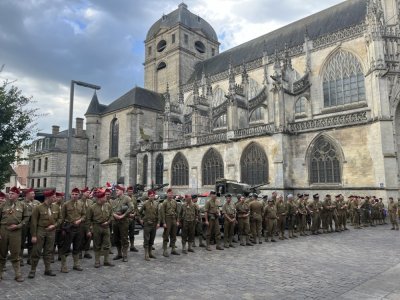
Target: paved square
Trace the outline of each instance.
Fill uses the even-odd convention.
[[[102,267],[98,269],[93,268],[94,260],[83,259],[84,272],[71,271],[67,274],[59,273],[60,265],[58,261],[52,265],[58,276],[52,278],[43,276],[43,261],[39,263],[36,279],[25,279],[24,283],[16,283],[13,279],[13,271],[9,262],[3,280],[0,284],[0,299],[7,299],[150,299],[334,299],[400,299],[400,285],[398,280],[400,273],[400,240],[398,231],[391,231],[389,225],[372,228],[305,237],[248,247],[240,247],[218,251],[207,252],[204,248],[195,248],[197,253],[166,258],[162,257],[161,228],[156,239],[156,259],[145,263],[143,247],[139,253],[129,252],[129,263],[118,262],[114,268]],[[22,269],[24,276],[28,275],[30,267],[25,265]],[[72,269],[72,258],[68,257],[68,266]],[[140,232],[137,245],[142,242]]]

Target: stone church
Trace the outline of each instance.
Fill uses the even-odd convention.
[[[189,10],[186,4],[181,3],[176,10],[164,15],[151,26],[145,39],[144,88],[135,87],[108,105],[102,105],[95,94],[85,115],[88,144],[87,169],[87,182],[89,186],[103,185],[107,182],[122,182],[126,185],[139,183],[149,187],[153,184],[167,183],[178,192],[185,193],[208,191],[213,188],[216,179],[225,178],[252,184],[263,184],[264,194],[274,190],[287,193],[333,193],[373,195],[383,197],[398,196],[399,183],[400,111],[400,0],[349,0],[223,52],[219,53],[218,35],[207,21]]]

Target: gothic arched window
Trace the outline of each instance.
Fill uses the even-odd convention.
[[[365,85],[364,76],[361,64],[353,54],[345,51],[338,51],[334,56],[330,58],[323,75],[323,83],[324,107],[331,107],[356,102],[365,101]]]
[[[295,113],[298,114],[305,113],[306,111],[307,98],[303,97],[301,97],[296,101],[295,106]]]
[[[214,128],[217,128],[226,127],[227,123],[227,118],[226,114],[224,114],[220,116],[215,120],[214,124]]]
[[[211,148],[205,154],[203,158],[202,165],[202,184],[205,185],[215,185],[215,183],[216,179],[225,177],[224,176],[224,165],[223,160],[221,156],[215,149]]]
[[[255,109],[252,113],[250,117],[250,122],[262,121],[264,118],[264,109],[261,107],[259,107]]]
[[[175,186],[184,186],[189,185],[189,168],[187,160],[183,154],[179,153],[177,153],[172,162],[172,185]]]
[[[148,167],[148,157],[146,154],[143,158],[143,171],[142,175],[143,181],[143,185],[145,185],[146,187],[147,183]]]
[[[321,135],[315,142],[312,148],[310,158],[310,164],[309,168],[310,172],[310,183],[341,183],[341,164],[338,151],[330,141],[325,137]]]
[[[110,134],[110,157],[118,157],[118,153],[119,135],[119,123],[117,118],[113,119],[111,123]]]
[[[263,149],[259,145],[255,143],[251,143],[243,152],[241,159],[241,181],[251,185],[260,184],[266,184],[268,181],[268,162],[267,157]]]
[[[164,161],[163,156],[164,155],[160,154],[156,157],[156,175],[155,173],[156,184],[163,184],[163,179]]]

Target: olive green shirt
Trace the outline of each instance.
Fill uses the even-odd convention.
[[[249,211],[249,204],[245,202],[241,203],[242,202],[238,202],[236,205],[236,210],[239,218],[244,217],[244,215],[246,215]]]
[[[265,207],[264,211],[264,215],[265,219],[277,219],[277,210],[275,205],[269,206],[271,205],[269,205]]]
[[[199,212],[197,207],[195,204],[191,203],[187,204],[186,202],[185,204],[183,204],[180,211],[179,218],[181,221],[182,222],[186,221],[189,222],[194,222],[198,217]]]
[[[235,217],[236,209],[234,203],[232,201],[229,203],[227,202],[223,205],[222,210],[223,214],[227,215],[231,218],[233,218]]]
[[[33,209],[36,205],[37,206],[41,204],[41,202],[39,201],[34,199],[31,201],[26,199],[22,202],[25,204],[26,210],[26,214],[30,217],[32,215]]]
[[[112,203],[112,209],[113,213],[117,214],[122,215],[125,217],[130,214],[130,213],[133,209],[133,204],[132,206],[131,198],[125,195],[120,195],[122,196],[118,196]]]
[[[161,207],[159,211],[160,214],[159,219],[160,223],[166,223],[166,219],[167,217],[170,218],[177,219],[179,213],[178,209],[178,205],[176,201],[177,200],[171,199],[172,200],[165,199],[161,205]]]
[[[263,214],[263,206],[261,202],[257,200],[255,200],[251,202],[249,206],[250,212],[250,216],[254,219],[260,219],[261,221]]]
[[[282,202],[277,202],[276,205],[277,215],[279,216],[283,216],[287,214],[287,207],[286,203]]]
[[[61,223],[61,212],[58,206],[54,205],[48,205],[44,202],[39,205],[34,207],[31,218],[31,236],[37,236],[37,232],[38,228],[45,228],[51,225],[55,225],[57,228]]]
[[[11,200],[7,200],[4,204],[0,206],[0,224],[3,225],[9,226],[10,225],[19,225],[19,228],[23,228],[21,227],[26,224],[29,220],[30,216],[26,214],[26,208],[23,202],[17,200],[14,202],[9,201]]]
[[[107,202],[102,205],[96,202],[89,207],[87,211],[87,221],[92,227],[94,223],[95,224],[102,224],[106,222],[110,223],[112,219],[112,210],[111,205]]]
[[[66,202],[65,202],[63,206],[61,211],[62,223],[66,222],[68,223],[72,223],[80,219],[81,219],[82,223],[85,219],[86,214],[85,209],[83,203],[79,200],[73,201],[75,200],[70,200]]]
[[[144,223],[149,225],[153,225],[158,223],[158,203],[154,200],[146,200],[143,205],[140,209],[140,214]]]

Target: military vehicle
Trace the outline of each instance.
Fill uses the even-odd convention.
[[[227,194],[232,194],[232,196],[234,196],[238,194],[242,194],[246,196],[250,194],[251,193],[259,193],[259,192],[258,188],[264,185],[265,184],[254,185],[250,185],[246,183],[242,183],[235,180],[233,180],[221,178],[216,180],[215,188],[218,195],[219,196],[221,196]]]

